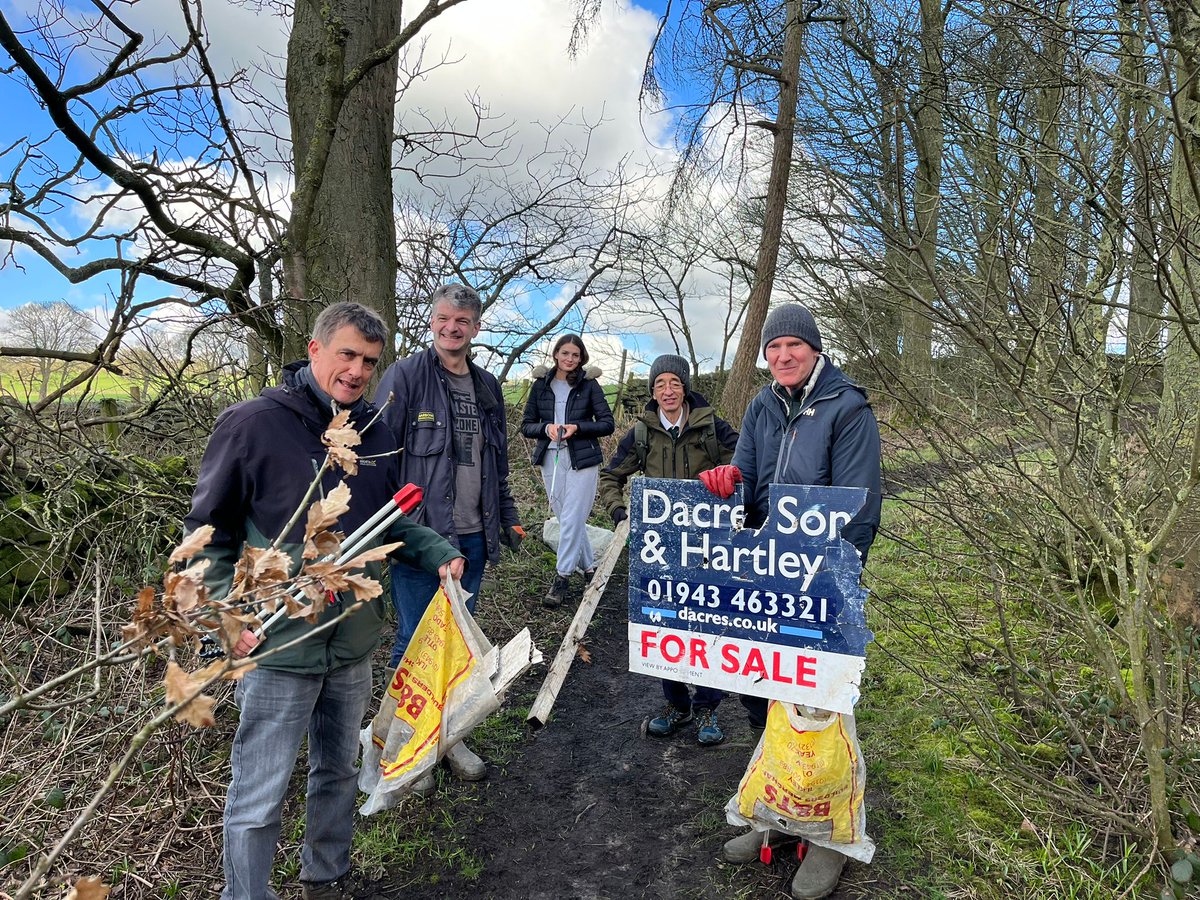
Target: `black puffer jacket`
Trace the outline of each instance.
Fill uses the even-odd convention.
[[[600,465],[604,458],[597,438],[612,434],[615,430],[614,417],[597,379],[600,373],[599,368],[590,368],[571,389],[568,396],[565,422],[556,424],[575,424],[578,429],[566,443],[573,470],[584,469]],[[555,423],[555,400],[552,384],[555,370],[539,367],[532,372],[534,377],[521,426],[523,437],[537,440],[533,456],[533,464],[540,465],[550,444],[545,425]]]

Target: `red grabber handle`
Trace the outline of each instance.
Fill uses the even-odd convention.
[[[423,501],[423,489],[415,484],[408,483],[393,495],[393,501],[405,515],[409,514]]]

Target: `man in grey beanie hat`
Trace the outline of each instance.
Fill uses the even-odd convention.
[[[691,390],[690,369],[687,359],[669,353],[656,358],[651,365],[649,381],[652,396],[643,413],[622,438],[609,463],[600,473],[600,499],[616,525],[629,516],[624,491],[627,480],[639,473],[652,478],[691,479],[704,470],[731,461],[738,436],[729,424],[719,418],[703,396]],[[692,686],[665,678],[661,683],[666,704],[661,714],[648,721],[647,734],[666,739],[695,721],[697,742],[703,746],[715,746],[725,740],[716,711],[725,692],[708,686]]]
[[[685,395],[691,390],[690,379],[691,368],[688,362],[681,356],[670,354],[659,355],[653,362],[650,371],[648,382],[652,390],[659,376],[666,374],[673,374],[679,379]]]
[[[798,337],[819,353],[823,349],[820,331],[813,316],[809,310],[800,304],[788,303],[775,308],[769,312],[763,326],[761,345],[764,354],[769,343],[779,337],[788,336]]]
[[[754,397],[745,413],[732,463],[700,474],[700,480],[716,495],[728,498],[737,482],[745,482],[744,501],[747,527],[760,527],[767,519],[770,483],[866,487],[868,493],[863,508],[842,529],[841,535],[856,548],[864,565],[879,525],[881,509],[880,443],[878,426],[864,391],[822,354],[822,339],[813,315],[800,304],[786,303],[772,310],[764,323],[761,347],[774,380]],[[835,889],[847,857],[835,847],[813,841],[791,883],[791,896],[803,900],[826,897]],[[725,842],[724,857],[731,863],[748,863],[757,859],[764,841],[763,832],[752,831]],[[768,701],[762,698],[742,697],[753,727],[765,726]],[[782,832],[770,831],[766,840],[775,843],[788,839]],[[786,440],[788,451],[780,454]]]

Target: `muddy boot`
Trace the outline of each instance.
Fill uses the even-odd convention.
[[[759,860],[764,841],[764,832],[753,829],[745,833],[729,840],[724,844],[722,852],[723,857],[727,862],[735,864],[744,864]],[[789,840],[789,836],[781,832],[770,830],[768,840],[768,846],[774,847]]]
[[[426,797],[432,794],[436,788],[436,784],[435,775],[432,767],[414,783],[412,790],[413,794],[419,797]]]
[[[647,729],[648,734],[658,737],[665,737],[673,734],[685,725],[693,721],[694,716],[691,709],[682,710],[668,703],[660,715],[650,720]]]
[[[834,891],[847,858],[837,851],[814,844],[810,844],[802,862],[793,879],[791,886],[791,896],[800,900],[815,900],[826,897]]]
[[[486,767],[481,758],[468,748],[464,742],[459,742],[451,747],[446,753],[445,758],[453,773],[462,780],[469,781],[478,781],[486,778]]]
[[[562,605],[566,601],[569,591],[569,578],[557,574],[550,588],[547,592],[542,601],[543,605],[548,608],[556,608]]]
[[[352,900],[353,896],[348,878],[344,878],[336,881],[320,883],[310,882],[302,882],[302,900]]]

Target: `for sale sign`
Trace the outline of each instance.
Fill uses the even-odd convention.
[[[636,478],[633,482],[630,510],[629,642],[631,671],[852,714],[871,636],[865,624],[866,591],[860,584],[861,565],[856,549],[839,535],[865,501],[866,489],[824,486],[770,485],[770,517],[761,529],[746,528],[740,491],[727,501],[715,497],[697,481]]]

